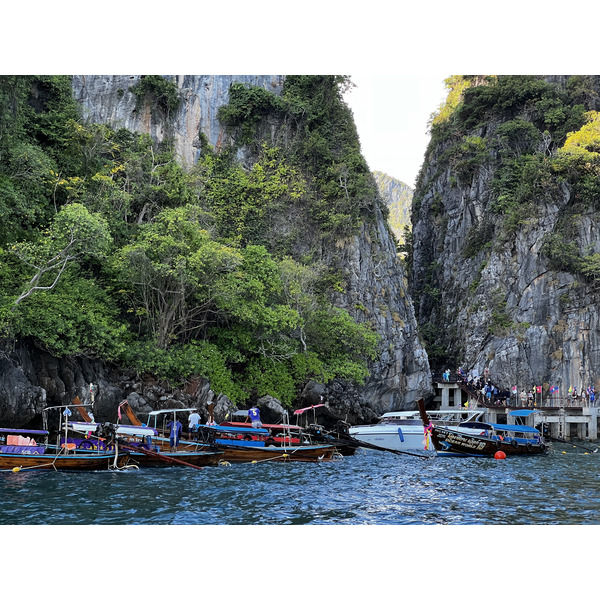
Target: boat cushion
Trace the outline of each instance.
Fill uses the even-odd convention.
[[[11,445],[4,445],[0,447],[0,452],[7,454],[44,454],[45,448],[44,446],[33,446]]]

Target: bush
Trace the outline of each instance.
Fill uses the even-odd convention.
[[[166,113],[174,111],[179,107],[180,101],[179,91],[176,84],[159,75],[147,75],[141,77],[140,81],[136,85],[131,87],[130,90],[137,98],[138,107],[150,98],[151,100]]]

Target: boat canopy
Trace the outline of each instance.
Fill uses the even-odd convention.
[[[235,427],[231,426],[210,425],[200,425],[199,427],[205,428],[210,430],[214,430],[221,433],[226,433],[245,434],[252,433],[258,435],[269,435],[268,430],[261,428]]]
[[[458,415],[462,416],[473,415],[483,415],[487,411],[478,409],[477,410],[471,409],[440,409],[438,410],[427,410],[426,412],[430,417],[437,418],[444,416],[453,416]],[[381,415],[380,419],[389,418],[420,418],[420,414],[419,411],[395,411],[391,412],[388,412]]]
[[[536,429],[532,427],[521,425],[497,424],[493,423],[495,424],[491,424],[494,429],[508,431],[526,433],[532,433],[539,434],[540,432]]]
[[[509,416],[517,417],[518,416],[522,417],[526,417],[532,414],[536,414],[541,412],[540,411],[529,409],[522,409],[520,410],[516,410],[509,413],[508,412]]]
[[[263,429],[282,430],[280,429],[287,430],[301,431],[303,427],[296,425],[292,425],[280,423],[278,424],[271,424],[263,423]],[[241,422],[227,421],[220,424],[220,426],[231,427],[240,427],[245,429],[252,428],[252,424],[248,422]]]
[[[116,434],[127,435],[155,436],[159,434],[156,429],[144,426],[125,425],[119,424],[116,430]],[[76,422],[69,422],[69,427],[75,431],[87,433],[95,433],[99,424],[98,423]]]
[[[0,433],[9,433],[19,435],[25,435],[23,434],[32,435],[48,435],[50,431],[44,430],[30,430],[26,429],[4,428],[0,428]]]
[[[150,416],[155,416],[163,414],[170,414],[180,412],[190,412],[199,410],[196,408],[173,408],[171,409],[164,409],[152,411],[147,415]]]
[[[304,413],[305,412],[310,410],[313,409],[325,406],[325,404],[318,404],[316,405],[311,405],[311,406],[295,410],[293,414],[295,415],[299,415]]]

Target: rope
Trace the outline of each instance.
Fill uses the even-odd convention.
[[[268,458],[260,460],[255,460],[251,461],[251,464],[255,464],[265,462],[271,461],[283,458],[285,462],[285,458],[289,457],[289,454],[285,453],[283,453],[283,454]]]
[[[15,467],[12,469],[5,469],[1,471],[3,472],[11,472],[15,473],[19,472],[23,470],[38,469],[47,466],[54,466],[54,460],[53,462],[47,463],[40,465],[39,465],[27,467],[18,466],[20,467]],[[56,470],[56,467],[53,468]]]

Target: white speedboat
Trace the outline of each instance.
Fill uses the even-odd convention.
[[[434,454],[435,450],[425,435],[423,424],[418,410],[414,411],[405,411],[389,412],[382,415],[378,423],[371,425],[363,425],[350,427],[349,434],[359,441],[364,442],[383,449],[401,451],[414,451]],[[457,426],[466,422],[473,423],[479,421],[484,414],[485,410],[459,409],[449,409],[445,410],[428,411],[429,418],[435,424],[450,426]]]

